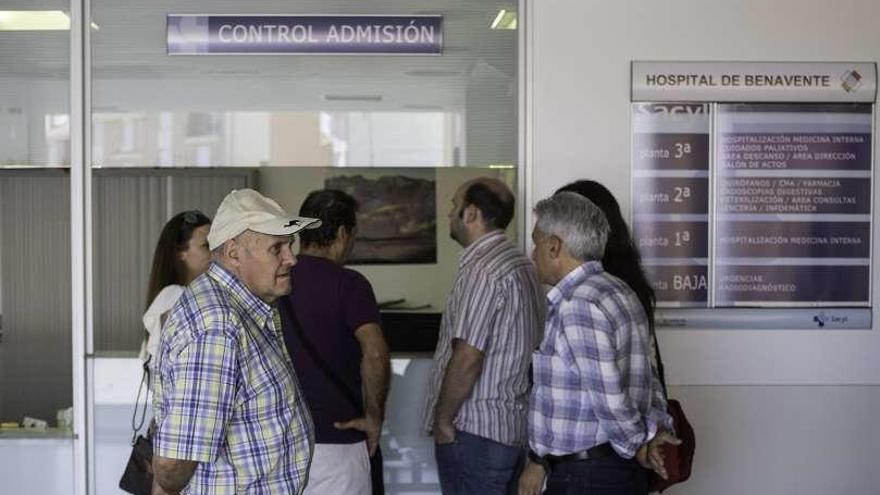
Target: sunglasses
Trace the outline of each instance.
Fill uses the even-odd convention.
[[[183,217],[184,222],[188,224],[193,225],[200,223],[209,222],[208,217],[198,210],[192,210],[184,212]]]

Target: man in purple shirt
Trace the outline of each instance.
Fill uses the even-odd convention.
[[[376,451],[383,421],[390,374],[389,352],[380,326],[380,317],[372,287],[362,275],[343,266],[352,249],[356,231],[356,200],[338,189],[311,192],[299,210],[322,220],[321,226],[300,236],[301,248],[290,276],[296,281],[290,295],[278,301],[285,341],[315,425],[315,447],[305,494],[371,494],[370,458]]]

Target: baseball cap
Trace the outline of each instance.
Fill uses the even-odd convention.
[[[276,202],[252,189],[239,189],[229,192],[219,206],[209,231],[207,238],[209,245],[209,249],[214,250],[225,242],[248,230],[269,235],[291,235],[308,228],[316,228],[321,225],[321,221],[314,218],[291,216]]]

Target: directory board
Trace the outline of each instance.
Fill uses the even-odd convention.
[[[774,323],[763,323],[753,318],[755,328],[778,328],[812,322],[819,328],[838,323],[841,328],[864,327],[871,306],[873,182],[873,133],[876,68],[873,64],[672,63],[666,68],[660,62],[633,63],[632,143],[632,229],[646,270],[656,294],[658,308],[704,309],[698,320],[710,322],[713,309],[727,320],[717,327],[736,327],[737,314],[720,308],[766,308]],[[835,308],[831,316],[818,310]],[[666,101],[649,101],[661,94]]]

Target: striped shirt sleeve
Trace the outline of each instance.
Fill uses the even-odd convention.
[[[484,353],[488,348],[498,309],[502,303],[501,299],[502,295],[497,283],[482,272],[477,272],[468,277],[463,277],[464,283],[460,291],[462,298],[460,307],[453,325],[452,338],[461,340],[480,351]]]
[[[610,320],[601,308],[595,304],[584,301],[588,306],[562,312],[562,333],[561,338],[569,352],[565,353],[577,370],[583,386],[587,389],[594,412],[601,428],[608,437],[613,448],[624,458],[632,458],[640,447],[646,440],[646,430],[643,417],[628,395],[626,386],[617,364],[618,358],[614,339],[614,329]]]
[[[168,374],[170,388],[166,391],[164,416],[154,439],[154,453],[162,457],[203,462],[214,462],[217,458],[225,436],[227,424],[233,413],[236,385],[236,344],[233,338],[221,332],[207,332],[199,336],[184,347],[178,355],[174,356]]]

